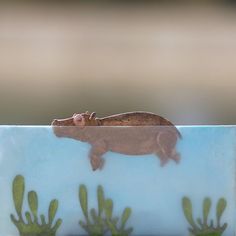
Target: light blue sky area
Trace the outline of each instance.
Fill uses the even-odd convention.
[[[78,189],[80,184],[87,184],[89,200],[89,207],[97,207],[96,188],[100,183],[104,188],[105,196],[114,200],[114,216],[120,216],[124,208],[128,206],[132,208],[132,215],[128,222],[128,226],[134,226],[134,235],[166,235],[170,236],[179,235],[183,236],[188,235],[188,225],[182,211],[181,200],[184,195],[191,198],[193,205],[194,219],[202,215],[202,202],[205,196],[211,197],[213,202],[210,216],[215,219],[215,209],[217,201],[220,197],[227,198],[228,205],[222,219],[222,223],[227,222],[229,225],[224,235],[229,236],[234,235],[234,231],[236,219],[235,172],[235,128],[219,126],[187,127],[178,127],[184,138],[178,142],[177,148],[181,155],[181,161],[178,165],[171,160],[165,167],[160,167],[159,159],[155,155],[129,156],[109,152],[104,155],[106,161],[103,171],[92,172],[88,158],[89,145],[75,140],[55,137],[50,127],[13,127],[1,126],[0,132],[0,235],[9,236],[18,235],[15,227],[11,222],[9,217],[10,213],[15,213],[11,191],[12,181],[18,173],[25,177],[27,191],[33,190],[37,191],[39,199],[39,212],[47,215],[47,211],[50,200],[55,198],[59,200],[59,208],[57,216],[63,219],[63,223],[57,235],[84,234],[78,223],[83,216],[78,199]],[[27,209],[26,201],[23,209]]]

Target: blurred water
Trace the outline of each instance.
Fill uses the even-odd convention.
[[[177,164],[171,160],[164,167],[160,167],[160,160],[153,154],[139,156],[132,156],[109,152],[104,155],[105,165],[101,171],[92,171],[88,157],[90,145],[76,140],[56,137],[49,126],[40,126],[36,127],[30,126],[0,126],[0,235],[11,236],[18,235],[17,231],[10,219],[10,214],[15,212],[12,196],[12,182],[15,176],[19,174],[25,177],[26,191],[35,190],[39,198],[39,213],[47,214],[49,202],[55,198],[59,200],[59,207],[56,217],[63,218],[63,223],[59,230],[57,235],[81,235],[85,233],[77,222],[84,219],[78,198],[79,184],[86,184],[88,191],[88,200],[89,208],[93,207],[97,208],[96,189],[99,184],[103,186],[106,197],[112,199],[114,203],[114,215],[120,216],[124,208],[128,206],[132,208],[132,214],[126,225],[134,227],[133,235],[166,235],[170,236],[179,235],[188,235],[188,224],[184,216],[181,204],[182,199],[185,195],[192,200],[194,219],[202,216],[202,202],[205,197],[209,197],[213,200],[209,218],[215,219],[215,207],[219,198],[224,197],[227,202],[227,207],[221,220],[222,224],[227,222],[228,226],[223,235],[228,236],[234,235],[236,218],[235,173],[235,126],[178,126],[183,138],[177,144],[177,149],[181,155],[181,162]],[[26,196],[23,209],[28,210]]]

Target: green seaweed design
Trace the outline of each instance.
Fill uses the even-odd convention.
[[[225,230],[227,226],[227,222],[222,225],[220,224],[220,220],[225,209],[227,205],[227,203],[225,199],[224,198],[220,198],[217,203],[216,210],[216,226],[214,226],[214,224],[213,220],[210,221],[210,225],[208,222],[208,218],[211,207],[211,199],[206,197],[203,201],[203,221],[201,218],[197,218],[196,222],[194,221],[192,213],[192,205],[191,201],[188,197],[184,197],[182,200],[182,205],[185,217],[191,226],[193,228],[189,228],[189,233],[190,231],[191,235],[198,236],[221,236]]]
[[[91,208],[89,216],[88,207],[88,196],[87,189],[85,185],[80,185],[79,190],[79,199],[81,208],[85,218],[85,222],[83,221],[79,221],[80,226],[91,236],[99,236],[104,235],[109,232],[112,236],[127,236],[131,234],[134,228],[126,228],[126,224],[132,212],[131,208],[125,208],[122,214],[121,219],[118,217],[113,217],[113,200],[104,198],[104,192],[102,187],[100,184],[97,188],[97,194],[98,210]]]
[[[19,232],[20,236],[55,236],[57,231],[63,221],[60,219],[57,220],[53,226],[53,222],[58,208],[58,201],[55,199],[51,201],[49,206],[48,213],[48,221],[47,223],[44,215],[40,215],[41,222],[39,221],[38,212],[38,197],[36,192],[32,191],[28,192],[28,203],[30,211],[25,212],[25,221],[23,218],[22,211],[25,189],[25,184],[24,177],[18,174],[13,181],[13,189],[12,187],[13,194],[13,198],[16,211],[18,219],[11,213],[11,219],[17,228]]]

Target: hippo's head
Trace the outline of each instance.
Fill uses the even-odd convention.
[[[63,119],[54,119],[51,124],[53,126],[53,130],[56,136],[61,137],[67,137],[74,136],[75,131],[78,131],[78,129],[82,129],[87,126],[94,126],[98,125],[98,122],[96,118],[96,114],[95,112],[89,113],[88,111],[84,113],[75,113],[72,117]]]

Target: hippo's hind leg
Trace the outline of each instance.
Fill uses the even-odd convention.
[[[161,166],[165,165],[168,161],[170,159],[174,160],[177,164],[180,160],[180,157],[178,153],[176,151],[176,145],[178,137],[177,138],[176,134],[170,131],[162,131],[157,135],[157,139],[158,149],[156,152],[156,153],[159,157],[161,161]]]
[[[103,154],[107,152],[107,150],[105,142],[98,142],[100,143],[93,144],[89,155],[90,159],[90,163],[93,170],[94,171],[98,169],[102,169],[102,168],[104,164],[104,159],[102,157]]]
[[[158,148],[158,149],[155,154],[158,155],[156,156],[160,159],[160,163],[162,167],[163,166],[167,164],[169,160],[169,159],[166,155],[161,149],[162,148]]]

